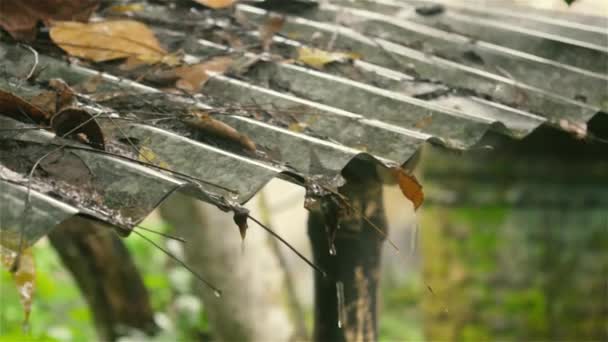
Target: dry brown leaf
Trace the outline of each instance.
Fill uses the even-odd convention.
[[[233,0],[192,0],[200,4],[213,9],[221,9],[231,7],[237,1]]]
[[[210,73],[223,73],[230,68],[233,62],[232,58],[228,56],[219,56],[204,62],[196,64],[180,66],[173,69],[172,71],[176,78],[177,78],[176,87],[190,93],[196,93],[200,90],[210,77]]]
[[[35,38],[37,25],[40,20],[47,25],[52,20],[64,20],[87,21],[89,17],[98,6],[99,0],[0,0],[0,26],[13,36],[15,39],[32,41]]]
[[[33,121],[38,124],[41,124],[47,122],[51,115],[49,112],[44,111],[44,110],[14,94],[0,90],[0,114],[6,115],[21,121]]]
[[[27,324],[30,315],[35,289],[35,275],[36,277],[34,257],[31,247],[22,251],[19,261],[19,268],[13,273],[13,277],[16,288],[17,288],[24,313],[24,322]],[[5,268],[10,269],[13,265],[17,256],[17,252],[0,245],[0,262]]]
[[[100,73],[99,73],[95,75],[78,84],[74,86],[74,89],[79,92],[86,94],[92,94],[96,92],[98,87],[103,83],[104,79],[102,74]]]
[[[57,78],[49,80],[49,86],[54,90],[44,91],[29,99],[29,103],[35,107],[40,109],[46,113],[49,117],[53,115],[57,112],[71,105],[75,102],[75,97],[76,95],[73,89],[62,80]]]
[[[56,111],[57,94],[53,91],[43,91],[30,99],[30,104],[38,108],[51,115],[55,113]]]
[[[279,32],[282,28],[285,22],[285,16],[281,15],[276,15],[272,14],[268,19],[259,29],[259,33],[262,46],[264,51],[269,51],[271,45],[273,40],[274,35]]]
[[[247,136],[238,132],[236,129],[221,121],[214,119],[207,113],[201,111],[193,113],[193,119],[186,121],[190,124],[210,134],[235,142],[247,150],[252,152],[256,152],[256,144]]]
[[[55,90],[56,94],[56,111],[59,111],[76,103],[76,94],[75,90],[70,87],[66,82],[61,79],[57,78],[49,79],[49,86]]]
[[[413,204],[415,210],[418,209],[424,200],[424,194],[422,190],[422,186],[415,177],[415,176],[409,173],[404,169],[400,167],[396,167],[391,169],[393,176],[396,180],[401,190],[405,197],[409,199]]]
[[[54,22],[50,32],[51,39],[70,55],[96,62],[100,62],[130,57],[134,58],[141,62],[150,64],[161,63],[173,65],[178,62],[174,60],[175,56],[168,54],[160,45],[152,30],[142,23],[132,20],[116,20],[84,24],[82,23],[68,21]]]
[[[338,62],[348,62],[360,58],[359,54],[348,52],[332,52],[319,49],[302,46],[298,48],[298,56],[297,60],[302,63],[317,69],[321,69],[328,64]]]
[[[96,148],[105,149],[105,140],[103,132],[97,121],[95,121],[93,116],[83,109],[67,107],[60,111],[53,116],[51,120],[51,125],[56,134],[61,137],[71,137],[81,142],[92,146]]]

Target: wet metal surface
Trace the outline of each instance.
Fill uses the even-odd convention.
[[[72,86],[100,76],[96,92],[116,95],[107,98],[80,96],[79,104],[95,115],[108,143],[105,152],[56,136],[47,130],[0,115],[0,227],[10,235],[23,229],[30,245],[63,220],[75,214],[86,215],[129,231],[172,192],[180,190],[226,210],[247,201],[273,177],[280,177],[304,186],[316,182],[332,187],[342,185],[341,170],[356,157],[372,158],[380,167],[406,163],[426,142],[457,150],[469,149],[490,133],[521,139],[542,127],[585,127],[590,120],[608,109],[608,33],[605,19],[507,7],[474,6],[468,3],[444,4],[440,1],[365,0],[361,1],[334,0],[322,3],[318,8],[287,17],[268,52],[229,47],[209,33],[231,28],[224,18],[199,9],[171,8],[150,4],[134,18],[150,24],[163,44],[173,50],[182,49],[189,60],[205,60],[211,56],[224,55],[258,61],[243,71],[213,76],[198,95],[169,94],[118,69],[103,69],[98,65],[72,65],[50,53],[40,53],[36,85],[22,82],[34,63],[34,55],[24,47],[0,41],[0,89],[22,96],[43,90],[50,79],[60,78]],[[182,119],[195,111],[209,112],[214,118],[250,138],[256,145],[255,151],[196,129]],[[353,52],[362,57],[350,63],[334,64],[319,71],[293,61],[300,46],[312,46]],[[257,27],[266,21],[269,13],[259,8],[239,4],[235,12],[253,28],[238,32],[244,44],[260,45]],[[47,155],[35,170],[31,171],[42,156]]]

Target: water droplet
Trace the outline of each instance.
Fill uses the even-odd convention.
[[[215,296],[219,298],[219,297],[223,296],[222,295],[221,291],[217,290],[215,290],[214,293]]]
[[[333,256],[335,256],[337,254],[336,249],[334,244],[332,243],[329,250],[329,254]]]
[[[342,323],[340,319],[339,319],[337,324],[338,326],[338,328],[342,328]]]

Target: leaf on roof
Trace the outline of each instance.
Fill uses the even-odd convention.
[[[177,79],[175,86],[179,89],[192,93],[197,93],[207,81],[212,73],[223,73],[227,71],[234,62],[233,58],[226,56],[218,56],[204,62],[190,65],[185,65],[176,67],[171,71]]]
[[[82,109],[71,107],[69,107],[62,110],[53,116],[51,120],[51,125],[56,134],[61,137],[69,137],[91,146],[98,148],[105,149],[105,141],[102,129],[101,128],[92,115]]]
[[[6,91],[0,90],[0,114],[6,115],[21,121],[31,122],[32,121],[38,124],[41,124],[47,122],[51,115],[50,113],[22,98]]]
[[[304,64],[317,69],[323,69],[327,64],[339,62],[340,63],[349,62],[360,58],[360,55],[350,52],[334,52],[313,48],[303,46],[298,49],[298,56],[297,61]]]
[[[50,36],[54,43],[73,56],[97,62],[101,62],[125,58],[132,58],[139,62],[150,64],[162,63],[175,66],[178,62],[175,55],[168,54],[160,45],[152,30],[142,23],[132,20],[114,20],[86,24],[69,21],[54,22],[50,32]]]
[[[98,0],[47,0],[43,1],[37,0],[0,0],[0,26],[8,32],[14,39],[30,41],[35,38],[37,25],[40,21],[47,25],[53,20],[64,20],[87,21],[89,17],[98,6]]]
[[[271,45],[273,40],[274,35],[279,32],[282,28],[285,22],[285,18],[283,15],[279,15],[273,14],[260,26],[259,31],[259,35],[262,47],[264,51],[269,51]]]
[[[115,14],[133,13],[143,11],[145,8],[143,3],[132,3],[128,4],[120,4],[114,5],[108,8],[108,12]]]
[[[198,111],[193,113],[193,117],[185,122],[193,126],[217,137],[225,139],[236,143],[250,152],[256,152],[256,145],[249,137],[239,132],[229,125],[213,118],[207,113]]]
[[[23,250],[20,256],[18,269],[13,274],[13,279],[18,292],[23,309],[24,315],[24,324],[27,324],[30,315],[35,289],[35,278],[36,274],[34,258],[31,247],[27,249]],[[0,245],[0,262],[5,268],[10,269],[13,265],[17,256],[17,252],[13,250]]]
[[[46,112],[51,116],[62,109],[70,106],[75,103],[75,91],[62,80],[60,79],[49,79],[49,86],[54,89],[43,91],[30,99],[30,103]]]
[[[170,166],[162,159],[150,148],[146,146],[141,146],[139,149],[139,154],[138,159],[143,162],[158,166],[165,169],[170,169]]]
[[[192,0],[195,1],[195,2],[207,7],[214,9],[220,9],[227,8],[233,6],[236,1],[234,0]]]
[[[424,200],[424,194],[422,190],[422,186],[415,177],[415,176],[404,169],[400,167],[396,167],[391,169],[393,176],[396,180],[403,194],[407,198],[413,203],[414,209],[418,209]]]

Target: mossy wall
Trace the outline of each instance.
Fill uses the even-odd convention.
[[[423,276],[431,294],[422,297],[425,337],[430,341],[548,340],[589,341],[607,341],[608,336],[608,173],[604,157],[589,154],[584,142],[573,142],[581,146],[571,149],[554,148],[546,141],[546,158],[540,153],[526,154],[524,147],[497,149],[489,153],[449,155],[434,150],[427,152],[424,159],[425,181],[428,200],[421,213]],[[543,151],[536,144],[529,151]]]

